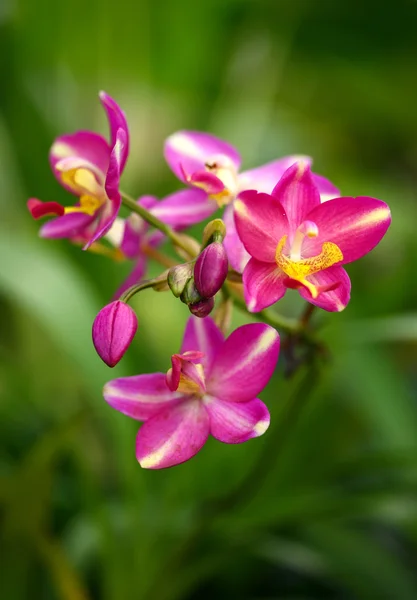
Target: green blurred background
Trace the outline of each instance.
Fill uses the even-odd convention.
[[[0,464],[1,548],[0,596],[5,600],[132,600],[378,598],[417,599],[417,457],[416,370],[417,146],[417,3],[410,0],[392,4],[293,0],[109,1],[1,0],[0,5],[0,420],[2,457]],[[101,397],[102,384],[111,377],[168,369],[170,355],[178,350],[188,311],[170,295],[144,292],[136,303],[140,329],[122,364],[110,372],[95,355],[90,336],[92,320],[131,268],[82,251],[64,241],[41,240],[24,204],[29,196],[68,203],[69,199],[50,173],[47,154],[54,136],[81,128],[94,129],[107,135],[107,124],[96,93],[103,88],[126,110],[132,134],[132,149],[122,186],[133,195],[152,193],[162,196],[179,187],[162,158],[163,139],[179,128],[208,130],[238,146],[247,168],[292,152],[313,155],[315,170],[333,180],[345,195],[371,195],[387,201],[393,210],[393,226],[376,251],[348,268],[353,284],[352,300],[344,313],[315,316],[333,356],[323,370],[303,368],[291,380],[284,380],[281,369],[262,396],[271,409],[273,424],[264,437],[233,448],[211,440],[194,460],[171,470],[151,472],[141,470],[133,454],[137,424],[110,408]],[[293,292],[279,306],[286,315],[298,314],[302,307]],[[236,314],[234,325],[246,319]]]

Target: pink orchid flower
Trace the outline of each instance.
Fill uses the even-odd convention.
[[[28,201],[28,207],[35,219],[49,214],[58,216],[42,226],[40,236],[48,238],[69,238],[76,243],[83,243],[85,250],[109,231],[119,211],[121,204],[121,196],[119,190],[119,181],[127,159],[129,148],[129,133],[124,113],[113,99],[102,91],[99,96],[108,118],[110,129],[110,139],[109,143],[100,135],[90,131],[79,131],[75,133],[58,137],[50,150],[50,162],[54,174],[60,184],[79,199],[75,206],[64,207],[55,202],[42,202],[33,198]]]
[[[249,191],[244,192],[235,203],[235,216],[238,233],[251,257],[243,273],[243,280],[246,304],[251,312],[257,312],[283,298],[287,288],[297,288],[301,296],[309,302],[329,311],[342,311],[350,300],[350,279],[341,265],[357,260],[369,252],[381,241],[391,222],[389,207],[382,201],[369,197],[337,198],[321,203],[319,191],[307,163],[299,162],[287,170],[270,195]]]
[[[270,419],[268,409],[261,400],[256,397],[269,381],[277,363],[279,351],[279,337],[276,330],[265,324],[250,324],[242,326],[233,332],[226,340],[211,318],[199,319],[192,316],[187,323],[180,353],[172,356],[172,368],[166,373],[154,373],[116,379],[107,383],[104,389],[104,398],[115,409],[133,418],[144,422],[138,433],[136,443],[136,456],[142,468],[157,469],[173,466],[186,461],[199,452],[210,434],[223,443],[240,443],[263,434],[269,426]]]
[[[241,274],[250,257],[239,238],[234,221],[234,200],[243,190],[254,189],[260,192],[271,193],[274,187],[287,168],[302,158],[310,164],[312,160],[307,157],[289,156],[273,161],[257,168],[239,173],[241,159],[239,154],[232,145],[210,134],[193,131],[179,131],[170,136],[165,143],[164,154],[167,162],[174,174],[182,181],[194,189],[196,203],[201,204],[202,198],[211,208],[212,214],[219,207],[226,206],[223,217],[227,232],[224,242],[231,267]],[[340,192],[331,182],[319,175],[314,175],[315,181],[322,195],[322,200],[339,196]]]
[[[156,248],[165,240],[165,236],[160,231],[152,230],[149,225],[137,213],[132,213],[126,220],[118,217],[105,237],[111,245],[118,249],[121,257],[134,261],[134,266],[132,271],[117,291],[115,297],[119,297],[128,288],[139,283],[146,274],[148,260],[147,255],[147,249]],[[211,213],[210,207],[204,202],[196,203],[194,191],[186,189],[173,193],[160,200],[153,196],[142,196],[136,201],[155,216],[175,230],[180,231],[208,217]]]

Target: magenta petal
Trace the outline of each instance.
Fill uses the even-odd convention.
[[[311,157],[296,155],[292,155],[268,163],[260,167],[240,173],[238,177],[238,186],[239,192],[246,190],[253,190],[270,194],[286,170],[295,163],[302,160],[307,164],[311,165],[312,161]]]
[[[318,174],[312,173],[312,177],[315,184],[320,194],[320,199],[322,203],[332,199],[340,197],[340,191],[334,184],[324,177]]]
[[[176,132],[166,140],[164,148],[164,156],[169,166],[176,176],[185,183],[187,183],[187,175],[191,175],[195,172],[204,170],[206,163],[217,162],[223,166],[233,166],[235,170],[238,170],[240,163],[240,157],[236,150],[229,144],[212,135],[200,132],[183,130]]]
[[[39,233],[40,237],[57,239],[62,238],[70,238],[78,236],[83,236],[85,229],[95,220],[96,215],[91,216],[84,213],[73,212],[51,220],[42,225]]]
[[[115,379],[109,382],[104,386],[103,393],[106,402],[115,409],[124,414],[132,418],[140,421],[144,421],[156,415],[167,408],[175,406],[182,400],[183,395],[169,390],[166,384],[164,373],[153,373]]]
[[[339,264],[345,264],[360,258],[372,250],[381,240],[385,234],[391,222],[390,208],[382,201],[369,197],[347,198],[349,197],[330,200],[319,206],[309,214],[308,219],[315,222],[318,227],[318,237],[305,240],[302,253],[306,256],[313,256],[320,253],[323,242],[333,242],[339,247],[343,255],[343,261]]]
[[[208,197],[206,191],[195,189],[184,189],[169,195],[152,207],[151,212],[157,217],[165,223],[177,228],[184,228],[204,220],[216,211],[218,207],[216,202]]]
[[[181,402],[178,406],[164,410],[145,422],[139,430],[136,441],[136,456],[142,468],[157,469],[169,467],[185,462],[194,456],[203,446],[207,440],[209,433],[209,416],[201,401],[196,399]]]
[[[254,190],[243,192],[234,203],[235,224],[239,236],[249,254],[258,260],[266,262],[274,262],[278,243],[283,236],[288,233],[289,226],[287,218],[283,208],[277,200],[268,194],[257,194]]]
[[[112,302],[104,307],[97,315],[94,321],[92,329],[92,337],[95,348],[100,357],[108,366],[113,367],[119,362],[131,343],[137,330],[138,324],[136,315],[132,308],[124,302],[118,300]]]
[[[62,205],[57,202],[53,201],[47,201],[45,202],[35,198],[30,198],[27,202],[27,207],[33,218],[37,220],[46,216],[63,216],[65,213],[65,209]]]
[[[177,391],[182,378],[182,383],[189,383],[193,388],[197,386],[201,392],[205,393],[205,383],[204,374],[200,367],[195,364],[201,362],[204,356],[202,352],[191,351],[183,354],[176,354],[171,357],[172,368],[167,372],[166,381],[168,388],[173,391]]]
[[[237,232],[234,214],[234,205],[232,204],[227,206],[223,214],[223,220],[226,227],[226,235],[223,242],[228,258],[230,264],[233,269],[239,273],[242,273],[250,258],[249,254],[246,250]]]
[[[51,148],[49,155],[50,163],[54,174],[58,181],[69,191],[73,193],[74,191],[71,187],[62,183],[62,171],[56,170],[56,164],[64,159],[73,158],[78,158],[78,168],[83,167],[93,172],[102,184],[104,181],[109,162],[111,150],[107,142],[101,135],[88,131],[79,131],[73,134],[65,135],[56,138]]]
[[[209,317],[202,319],[195,317],[190,317],[187,322],[180,352],[182,354],[191,351],[199,351],[204,353],[204,358],[202,361],[207,376],[208,371],[215,356],[221,347],[224,341],[224,336],[211,318]]]
[[[140,247],[145,240],[145,236],[149,229],[149,225],[136,213],[131,213],[129,217],[124,220],[124,225],[123,236],[119,245],[120,248],[126,258],[134,259],[140,256],[141,252]],[[155,196],[142,196],[137,201],[138,204],[149,210],[151,208],[159,202]],[[146,241],[149,245],[149,234],[146,237]],[[157,233],[161,235],[164,235],[157,231],[151,234]]]
[[[286,276],[274,263],[264,263],[252,258],[247,264],[243,273],[243,278],[245,301],[250,312],[258,312],[275,303],[285,295],[287,289],[284,284]]]
[[[207,194],[212,195],[219,194],[225,190],[225,186],[221,179],[208,171],[204,170],[202,171],[198,171],[193,173],[187,178],[187,182],[191,184],[204,190]]]
[[[351,283],[349,277],[344,269],[339,266],[333,266],[308,277],[308,281],[319,287],[328,288],[334,288],[329,291],[325,291],[319,294],[317,298],[313,299],[310,293],[306,287],[300,286],[298,290],[301,296],[310,303],[331,312],[339,312],[343,310],[349,302],[350,298]]]
[[[154,230],[156,231],[152,231],[147,234],[145,240],[146,240],[146,244],[153,248],[155,248],[159,246],[165,239],[165,235],[160,231]]]
[[[298,162],[287,170],[273,190],[272,195],[280,202],[286,213],[292,234],[307,217],[308,213],[316,207],[320,205],[320,195],[318,190],[313,181],[311,170],[307,163],[302,162]]]
[[[214,359],[211,370],[207,377],[206,385],[208,394],[232,402],[244,402],[254,399],[264,388],[273,374],[278,359],[280,343],[278,332],[268,325],[261,323],[243,325],[235,330],[226,340]]]
[[[88,249],[90,245],[102,237],[109,231],[119,212],[121,204],[121,195],[119,189],[121,160],[126,142],[126,134],[122,129],[118,129],[118,134],[117,141],[112,150],[108,170],[106,176],[105,188],[108,199],[101,216],[100,221],[93,236],[84,247],[84,250]]]
[[[132,271],[118,289],[115,294],[113,298],[118,298],[128,289],[132,286],[138,284],[143,278],[146,272],[147,266],[147,260],[145,255],[139,255],[136,260],[135,266]]]
[[[265,405],[261,400],[256,398],[247,402],[230,402],[221,400],[217,398],[206,396],[204,400],[206,408],[210,417],[210,431],[211,435],[221,442],[234,444],[244,442],[252,438],[262,435],[269,428],[270,418],[269,411]]]
[[[116,102],[108,95],[103,91],[99,93],[100,100],[107,114],[110,128],[110,135],[111,141],[110,145],[112,150],[117,143],[118,132],[121,128],[125,135],[125,139],[124,144],[121,150],[120,161],[120,174],[123,170],[129,153],[129,130],[125,114]]]
[[[147,223],[138,216],[140,215],[133,214],[125,220],[123,235],[120,245],[120,249],[125,257],[129,259],[134,259],[140,255],[140,251],[141,243],[143,242],[146,231],[149,227]]]

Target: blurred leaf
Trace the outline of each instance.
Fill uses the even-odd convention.
[[[341,580],[346,588],[352,592],[355,598],[384,598],[388,599],[397,598],[414,600],[417,593],[417,584],[409,571],[401,565],[397,557],[395,544],[388,539],[379,543],[372,541],[364,534],[332,524],[321,523],[312,525],[305,529],[304,536],[321,555],[330,572],[331,576]]]

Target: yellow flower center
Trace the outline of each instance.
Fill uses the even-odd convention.
[[[325,242],[319,255],[302,259],[301,254],[302,242],[305,236],[310,237],[316,237],[318,233],[317,228],[314,223],[309,222],[305,222],[297,229],[291,249],[288,257],[284,251],[288,236],[284,235],[279,242],[276,249],[275,260],[278,267],[291,279],[297,281],[309,290],[313,298],[317,298],[320,292],[318,287],[307,280],[308,276],[315,274],[343,260],[343,254],[338,246],[332,242]]]
[[[76,193],[80,194],[79,206],[65,207],[65,214],[74,213],[82,213],[93,216],[97,210],[105,202],[105,195],[101,185],[97,181],[93,173],[89,170],[85,168],[76,168],[61,172],[62,182],[72,188]]]
[[[88,215],[93,216],[99,207],[101,206],[102,202],[99,198],[88,195],[84,195],[80,197],[80,206],[65,207],[65,214],[80,212]]]
[[[187,394],[202,396],[204,392],[199,384],[194,380],[181,372],[180,377],[180,381],[177,390],[179,392]],[[204,377],[204,370],[202,364],[195,364],[194,366],[203,379]]]
[[[208,172],[212,173],[223,182],[224,188],[220,193],[212,194],[209,197],[215,200],[220,208],[225,206],[232,202],[236,195],[237,191],[237,172],[232,162],[226,157],[221,157],[205,163],[205,167]]]

